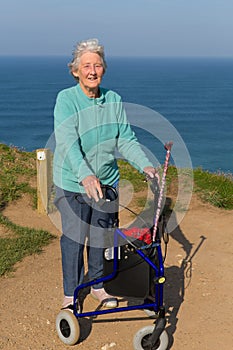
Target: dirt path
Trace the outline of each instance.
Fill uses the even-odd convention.
[[[232,349],[233,333],[232,325],[233,317],[233,279],[232,274],[233,252],[233,243],[232,236],[233,218],[232,211],[223,211],[204,204],[195,198],[191,202],[190,208],[182,222],[170,239],[166,264],[165,302],[168,320],[167,329],[170,339],[170,349],[177,350],[217,350],[221,349],[228,350]],[[42,254],[28,257],[18,264],[16,271],[12,276],[0,279],[0,349],[8,350],[58,350],[71,349],[60,342],[55,329],[55,319],[59,310],[62,298],[61,262],[59,244],[59,239],[55,239],[49,246],[44,249]],[[137,330],[144,326],[153,324],[152,320],[147,318],[142,310],[128,313],[121,313],[106,317],[99,317],[91,324],[86,321],[85,328],[84,341],[77,345],[73,349],[98,350],[132,350],[132,339]],[[46,229],[60,237],[60,233],[55,227],[47,216],[41,215],[31,209],[26,199],[22,199],[7,208],[4,212],[14,222],[25,226]],[[91,311],[97,307],[97,303],[88,296],[83,307]],[[194,244],[190,253],[190,259],[185,266],[182,262],[190,248],[190,243]],[[133,316],[133,320],[128,319]]]

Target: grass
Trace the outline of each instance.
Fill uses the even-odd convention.
[[[35,152],[26,152],[20,151],[16,148],[7,146],[3,144],[0,144],[0,209],[7,205],[10,202],[19,198],[24,193],[30,193],[33,198],[33,202],[36,203],[36,189],[30,186],[30,181],[32,177],[36,178],[36,165],[35,161],[36,157]]]
[[[207,202],[214,206],[222,209],[231,210],[233,209],[233,174],[216,173],[212,173],[198,168],[193,170],[194,187],[194,191],[202,201]],[[129,181],[133,184],[135,191],[141,191],[147,188],[144,176],[140,174],[127,163],[121,160],[119,163],[121,176],[125,179]],[[178,178],[178,173],[176,167],[172,166],[169,166],[166,179],[167,193],[176,193],[179,179]],[[185,176],[191,176],[190,170],[184,169]]]
[[[32,182],[36,183],[36,157],[35,152],[23,152],[14,147],[9,147],[0,143],[0,276],[8,273],[14,270],[16,262],[21,261],[25,256],[41,252],[43,247],[49,243],[54,237],[49,232],[20,226],[15,224],[2,214],[2,210],[11,202],[20,198],[23,193],[29,193],[34,207],[37,201],[36,194],[37,192],[35,186],[33,187]]]
[[[3,215],[3,210],[9,203],[18,199],[25,193],[30,194],[35,208],[37,203],[36,192],[36,152],[25,152],[14,147],[9,147],[0,143],[0,276],[13,271],[16,262],[20,261],[26,256],[32,254],[40,253],[43,247],[49,243],[55,236],[46,231],[33,229],[26,227],[22,227],[10,221],[7,217]],[[216,174],[204,171],[199,168],[193,170],[194,182],[194,190],[202,200],[208,202],[217,207],[229,210],[233,210],[233,180],[232,175]],[[130,181],[134,188],[134,191],[138,193],[137,200],[137,205],[144,208],[145,200],[140,193],[147,189],[147,185],[144,175],[140,174],[131,166],[123,160],[119,160],[120,175],[124,179]],[[178,182],[178,178],[177,169],[173,166],[169,166],[167,176],[167,193],[171,192],[175,193]]]
[[[219,173],[219,174],[204,171],[200,168],[194,170],[194,189],[195,191],[203,201],[207,202],[214,206],[225,209],[229,210],[233,210],[233,181],[231,176]]]
[[[0,214],[0,225],[6,229],[7,229],[7,237],[0,237],[0,276],[1,276],[12,271],[14,266],[17,262],[22,260],[25,256],[30,255],[41,252],[43,247],[49,243],[54,236],[46,231],[42,230],[38,230],[20,226],[13,223],[6,217]]]
[[[145,176],[142,174],[138,173],[138,171],[130,165],[130,164],[123,160],[118,160],[118,163],[120,175],[121,178],[127,180],[132,183],[135,192],[139,192],[145,190],[147,187],[147,185],[145,181]]]

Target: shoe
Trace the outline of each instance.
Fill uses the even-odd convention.
[[[74,307],[73,304],[70,304],[66,306],[61,308],[61,310],[67,310],[73,312],[74,311]]]
[[[62,305],[62,309],[67,307],[67,306],[71,304],[72,306],[73,302],[73,299],[74,301],[73,296],[64,296],[63,302]]]
[[[147,316],[154,319],[155,318],[157,318],[157,316],[154,310],[150,309],[143,309],[143,310],[146,314]]]
[[[107,292],[103,289],[105,288],[97,289],[91,288],[91,295],[94,299],[99,300],[103,307],[108,308],[115,308],[118,306],[118,302],[117,298],[114,297],[106,293]]]
[[[147,315],[148,316],[151,318],[157,318],[156,312],[155,311],[153,307],[151,307],[147,309],[143,309],[143,310]],[[149,296],[148,298],[144,300],[144,304],[150,303],[155,300],[154,299],[154,298]]]
[[[73,312],[74,309],[73,304],[73,297],[70,297],[64,296],[63,304],[62,305],[61,310],[68,310]]]

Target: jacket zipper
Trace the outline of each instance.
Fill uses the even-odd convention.
[[[98,159],[99,143],[99,131],[97,125],[98,120],[97,111],[98,106],[95,98],[94,101],[94,114],[95,122],[96,138],[96,148],[95,161],[96,165],[95,167],[96,177],[98,177]]]

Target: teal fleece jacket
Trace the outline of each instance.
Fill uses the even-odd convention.
[[[102,184],[114,185],[119,179],[119,173],[116,158],[116,150],[138,170],[142,173],[145,166],[153,166],[142,150],[138,141],[128,122],[121,98],[118,94],[110,90],[100,88],[100,98],[90,98],[84,94],[79,84],[63,90],[58,93],[54,110],[54,129],[56,144],[54,155],[53,174],[54,184],[62,189],[73,192],[85,192],[82,184],[82,180],[89,175],[96,175]]]

